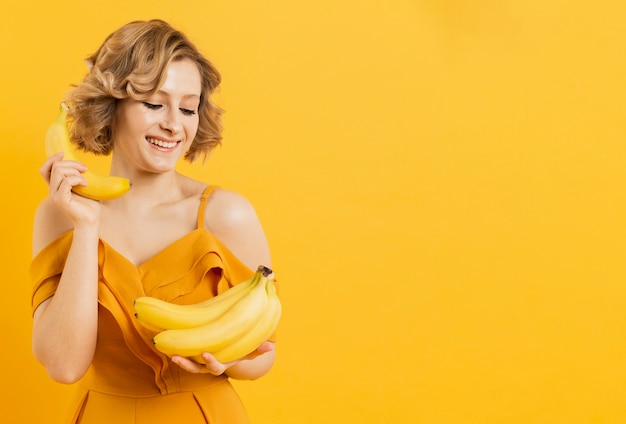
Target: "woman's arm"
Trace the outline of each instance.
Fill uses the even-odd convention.
[[[33,351],[37,360],[43,364],[49,374],[54,380],[64,383],[74,383],[84,375],[92,361],[96,343],[98,314],[97,291],[98,267],[99,219],[100,206],[98,202],[82,198],[71,193],[71,187],[81,181],[80,171],[83,167],[75,162],[56,162],[56,160],[47,161],[41,171],[44,178],[50,185],[50,196],[43,201],[36,211],[33,232],[33,256],[40,252],[46,245],[63,233],[74,228],[73,239],[55,295],[38,306],[34,313],[32,340]]]
[[[210,231],[228,247],[230,251],[252,270],[256,270],[260,264],[271,268],[271,258],[267,240],[255,210],[248,200],[236,193],[219,189],[213,193],[207,205],[205,221]],[[225,373],[231,378],[248,380],[258,378],[266,374],[273,366],[275,359],[275,347],[273,342],[265,342],[254,352],[242,359],[225,364],[220,363],[208,353],[203,355],[207,365],[202,365],[181,357],[172,357],[173,361],[177,363],[190,372],[209,372],[217,375]]]

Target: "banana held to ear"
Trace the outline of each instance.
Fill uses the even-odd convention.
[[[96,200],[110,200],[124,195],[130,188],[130,181],[124,178],[113,176],[105,176],[89,171],[87,171],[82,174],[87,183],[87,186],[73,186],[72,191],[82,196]],[[56,120],[51,124],[46,133],[45,142],[46,155],[49,157],[60,152],[64,152],[64,160],[77,160],[70,142],[68,133],[66,120],[67,116],[67,108],[65,104],[61,104],[60,112]]]
[[[156,349],[170,356],[177,355],[189,357],[202,362],[201,356],[202,352],[216,353],[228,349],[219,357],[228,359],[235,355],[242,357],[250,353],[259,346],[275,331],[280,315],[280,306],[273,281],[273,272],[268,268],[262,266],[256,271],[257,277],[253,279],[252,288],[240,296],[235,303],[221,315],[205,324],[190,328],[167,330],[161,332],[154,336],[153,341]]]
[[[193,328],[210,322],[222,316],[242,298],[247,295],[263,276],[261,271],[256,271],[250,279],[238,284],[216,296],[198,303],[185,305],[176,304],[160,299],[149,296],[145,296],[135,299],[134,303],[135,315],[141,324],[150,329],[156,331],[175,329]]]

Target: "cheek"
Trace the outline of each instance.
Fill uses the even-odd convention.
[[[197,134],[199,126],[199,121],[196,117],[196,119],[192,120],[187,124],[186,129],[186,133],[188,141],[192,141],[195,137]]]
[[[129,139],[127,138],[133,139],[139,134],[140,134],[143,128],[147,127],[147,121],[145,116],[132,110],[126,110],[126,113],[122,113],[117,116],[114,125],[114,127],[116,138]]]

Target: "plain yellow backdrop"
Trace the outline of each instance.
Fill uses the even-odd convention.
[[[32,213],[47,189],[36,172],[44,159],[43,133],[56,114],[61,95],[85,73],[83,61],[113,29],[131,20],[160,17],[185,31],[224,74],[219,103],[226,109],[224,143],[205,165],[181,166],[183,173],[244,193],[256,206],[269,237],[284,306],[276,368],[261,380],[236,384],[255,424],[360,423],[547,423],[626,423],[625,196],[626,5],[620,1],[544,0],[334,0],[108,1],[20,2],[13,0],[0,5],[0,117],[2,160],[0,171],[3,286],[0,308],[2,359],[1,411],[18,417],[15,422],[60,423],[73,388],[51,382],[30,352],[30,283],[28,275]],[[106,159],[87,157],[90,167],[106,172]]]

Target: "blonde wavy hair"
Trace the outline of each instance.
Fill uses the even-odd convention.
[[[200,104],[198,109],[199,125],[196,136],[184,158],[191,163],[201,156],[205,157],[222,139],[222,109],[215,104],[211,97],[221,82],[221,77],[218,71],[199,51],[185,35],[162,20],[155,20],[130,22],[109,35],[97,51],[86,59],[89,71],[80,84],[76,85],[67,95],[65,101],[69,106],[70,123],[69,127],[70,137],[82,150],[101,155],[109,155],[113,148],[113,129],[117,102],[127,98],[146,101],[164,82],[168,65],[174,61],[189,59],[196,63],[200,72],[202,83]]]

